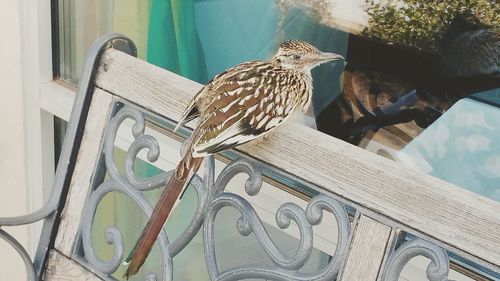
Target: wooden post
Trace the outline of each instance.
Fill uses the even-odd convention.
[[[356,222],[353,236],[345,265],[339,279],[341,281],[376,281],[377,279],[387,246],[392,228],[362,214]]]

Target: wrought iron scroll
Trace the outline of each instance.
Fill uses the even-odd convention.
[[[448,279],[449,269],[449,259],[445,250],[431,243],[419,238],[415,239],[404,243],[389,256],[382,277],[381,281],[397,281],[405,265],[413,258],[419,256],[424,256],[430,259],[430,262],[426,270],[427,278],[431,281],[453,281]]]
[[[256,278],[261,278],[267,280],[319,280],[332,280],[336,277],[347,252],[350,229],[347,213],[343,205],[329,197],[325,195],[318,195],[311,200],[305,211],[293,203],[286,203],[279,208],[276,214],[277,225],[282,229],[288,228],[292,220],[299,226],[300,234],[300,244],[294,256],[288,257],[279,250],[272,241],[255,211],[249,203],[238,195],[230,193],[221,193],[211,202],[204,225],[204,243],[206,260],[211,280],[223,281]],[[246,236],[253,232],[259,242],[273,262],[275,266],[245,267],[232,269],[220,272],[218,268],[215,252],[215,239],[214,235],[215,221],[217,214],[224,207],[233,207],[240,212],[241,216],[237,223],[237,227],[240,234]],[[302,273],[298,271],[307,261],[310,257],[312,249],[312,226],[321,223],[323,211],[331,212],[336,218],[339,231],[339,237],[334,257],[330,261],[319,273]]]
[[[4,239],[8,244],[12,246],[21,257],[25,265],[27,274],[27,280],[35,280],[36,276],[35,268],[33,264],[29,255],[21,244],[13,237],[6,232],[4,230],[0,229],[0,238]]]
[[[286,256],[273,242],[252,206],[244,199],[236,194],[224,192],[229,181],[237,175],[242,173],[248,176],[245,186],[246,193],[252,196],[259,192],[263,181],[260,168],[247,160],[241,159],[234,161],[226,166],[215,181],[214,175],[214,157],[207,157],[204,162],[203,180],[197,175],[190,181],[195,190],[198,198],[196,210],[192,220],[181,235],[175,241],[170,242],[165,232],[160,233],[159,242],[164,272],[161,280],[173,280],[173,268],[172,259],[190,242],[203,226],[205,257],[212,280],[237,280],[247,278],[263,278],[273,280],[331,280],[336,276],[347,251],[350,229],[347,212],[342,204],[323,194],[312,199],[305,210],[294,204],[287,203],[280,207],[276,214],[276,220],[278,227],[285,229],[293,222],[299,227],[300,233],[299,247],[293,256]],[[152,163],[158,160],[160,153],[159,146],[155,138],[145,134],[145,120],[143,114],[134,107],[125,104],[110,121],[106,129],[103,151],[105,165],[109,178],[92,191],[84,209],[81,228],[81,240],[86,260],[89,265],[105,275],[109,275],[117,270],[124,258],[124,244],[122,234],[116,226],[109,226],[106,231],[106,242],[114,246],[113,258],[105,261],[96,255],[92,246],[91,229],[96,210],[105,195],[115,191],[124,194],[133,200],[146,216],[151,216],[152,207],[141,192],[164,186],[172,170],[149,178],[142,178],[135,175],[133,167],[140,151],[147,149],[147,160]],[[238,209],[242,216],[238,222],[238,231],[243,235],[254,234],[267,254],[275,265],[252,268],[242,268],[219,272],[215,255],[214,233],[215,219],[219,210],[226,206]],[[331,213],[335,216],[340,234],[334,256],[326,267],[316,273],[302,273],[298,270],[305,265],[311,255],[313,247],[313,226],[321,223],[324,211]],[[113,155],[115,139],[120,126],[127,118],[136,121],[132,128],[134,141],[126,152],[124,175],[120,173]],[[157,280],[155,273],[149,273],[145,280]]]

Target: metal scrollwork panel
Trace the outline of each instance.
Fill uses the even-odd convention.
[[[345,207],[337,201],[325,195],[320,195],[312,199],[305,210],[292,203],[286,203],[279,208],[276,214],[276,223],[279,228],[286,229],[293,223],[297,225],[300,233],[299,245],[294,255],[288,256],[280,250],[270,237],[256,212],[246,200],[236,194],[224,192],[227,185],[235,176],[242,173],[248,176],[244,187],[247,194],[252,196],[258,194],[264,181],[260,167],[244,159],[236,160],[227,165],[215,180],[214,157],[207,157],[204,162],[203,179],[196,175],[191,181],[197,196],[196,210],[189,224],[175,241],[171,242],[165,232],[160,233],[159,242],[163,268],[162,280],[173,280],[173,266],[172,259],[185,248],[199,231],[203,227],[205,257],[211,280],[236,280],[248,278],[262,278],[270,280],[332,280],[338,273],[340,266],[345,258],[349,243],[350,225]],[[134,171],[134,165],[140,152],[146,149],[148,161],[152,163],[159,159],[160,151],[159,144],[155,138],[145,134],[145,119],[143,114],[133,106],[124,105],[110,121],[106,129],[103,151],[104,163],[108,175],[107,179],[92,190],[86,203],[81,226],[81,246],[88,265],[107,277],[117,270],[124,258],[124,248],[123,233],[117,226],[111,225],[107,227],[105,235],[107,243],[114,246],[112,258],[105,260],[97,256],[92,245],[92,226],[97,208],[107,194],[114,193],[124,194],[134,202],[148,218],[152,214],[152,207],[142,192],[163,187],[173,171],[166,172],[147,178],[137,176]],[[215,255],[215,241],[214,237],[215,219],[220,210],[225,207],[235,208],[242,214],[237,223],[237,228],[240,234],[245,236],[253,234],[266,254],[272,260],[273,266],[265,265],[252,268],[245,267],[219,272]],[[324,211],[335,215],[339,231],[339,237],[334,256],[326,266],[316,273],[302,273],[298,271],[309,261],[313,247],[313,226],[321,223]],[[126,119],[132,119],[135,123],[131,128],[134,139],[125,155],[124,174],[120,173],[114,154],[114,145],[118,130]],[[149,273],[144,280],[158,280],[156,273]]]
[[[91,230],[96,211],[103,198],[108,194],[114,192],[122,193],[132,200],[144,213],[148,218],[151,214],[153,208],[142,192],[163,187],[173,171],[166,172],[147,178],[138,177],[134,171],[134,164],[140,151],[147,149],[147,160],[153,163],[159,159],[160,152],[159,145],[156,139],[149,135],[144,134],[145,128],[145,122],[144,115],[138,110],[130,106],[123,106],[110,121],[106,129],[103,152],[105,166],[109,179],[102,183],[90,193],[83,215],[81,229],[81,242],[85,257],[89,265],[105,275],[113,274],[122,263],[124,256],[124,243],[120,229],[113,225],[108,227],[105,235],[107,243],[114,246],[114,252],[112,258],[108,260],[103,260],[96,255],[92,245]],[[161,257],[164,268],[161,280],[173,280],[173,267],[172,258],[182,250],[192,239],[201,227],[203,216],[203,211],[208,200],[208,189],[205,182],[210,182],[209,178],[213,176],[205,172],[205,181],[195,174],[190,183],[197,192],[198,202],[194,216],[189,225],[180,237],[171,243],[164,232],[160,233],[159,242]],[[132,119],[135,123],[131,130],[134,140],[126,152],[124,165],[125,169],[124,176],[120,173],[117,162],[114,157],[114,145],[118,130],[126,119]],[[205,164],[205,171],[213,171],[213,160],[209,159]],[[146,280],[157,280],[156,274],[151,273],[146,276]]]
[[[350,229],[350,224],[348,220],[348,215],[343,205],[329,197],[321,194],[312,199],[305,210],[292,203],[286,203],[279,208],[276,214],[276,223],[282,229],[288,228],[292,221],[298,225],[300,232],[300,240],[298,249],[294,255],[288,256],[281,252],[271,239],[255,211],[249,203],[238,195],[230,193],[220,193],[210,204],[204,224],[204,243],[206,260],[211,280],[237,280],[253,278],[260,278],[268,280],[332,280],[337,276],[340,266],[344,259],[347,251]],[[225,207],[231,207],[236,209],[242,214],[237,223],[238,232],[243,236],[247,236],[253,233],[262,247],[273,262],[275,266],[247,267],[236,268],[221,272],[218,268],[215,252],[215,239],[214,235],[215,221],[218,212]],[[312,241],[313,237],[312,226],[322,223],[323,211],[331,212],[337,220],[339,232],[339,237],[335,255],[321,271],[314,273],[302,273],[298,271],[309,260],[313,246]]]
[[[86,260],[91,267],[97,271],[105,275],[110,274],[116,271],[122,262],[124,255],[124,244],[121,231],[114,225],[108,227],[106,231],[106,239],[107,243],[114,246],[114,250],[112,258],[108,260],[103,260],[96,255],[93,247],[91,235],[93,222],[96,211],[104,196],[112,192],[119,192],[127,195],[148,217],[152,212],[152,207],[141,192],[141,191],[160,187],[162,182],[166,182],[169,173],[143,181],[139,180],[135,177],[127,164],[125,164],[125,176],[120,173],[118,166],[114,158],[114,144],[118,129],[123,122],[128,118],[132,119],[136,122],[132,128],[132,133],[135,139],[126,154],[126,160],[135,159],[139,151],[146,148],[149,149],[147,156],[149,161],[157,161],[159,154],[159,147],[155,140],[149,136],[144,135],[145,123],[144,117],[139,111],[126,107],[122,107],[110,121],[107,126],[105,135],[103,151],[105,166],[109,179],[99,185],[90,194],[85,206],[81,224],[81,242]],[[163,262],[167,269],[172,267],[171,257],[167,253],[168,242],[166,236],[162,233],[159,238],[159,243],[161,250]],[[165,274],[163,280],[172,280],[171,276]]]
[[[398,281],[403,269],[412,258],[419,256],[423,256],[431,260],[427,267],[426,272],[427,278],[431,281],[453,281],[448,279],[449,269],[449,259],[446,251],[436,245],[416,237],[415,239],[405,242],[390,255],[387,261],[381,280],[384,281]]]

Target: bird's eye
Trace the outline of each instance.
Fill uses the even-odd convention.
[[[301,58],[301,56],[299,55],[293,55],[293,59],[296,60],[300,60]]]

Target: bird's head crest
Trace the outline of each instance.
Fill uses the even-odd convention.
[[[344,60],[344,58],[338,54],[322,52],[311,44],[300,40],[288,40],[280,43],[280,46],[277,52],[273,58],[274,62],[285,68],[300,71],[310,72],[310,70],[316,66],[329,61]]]

